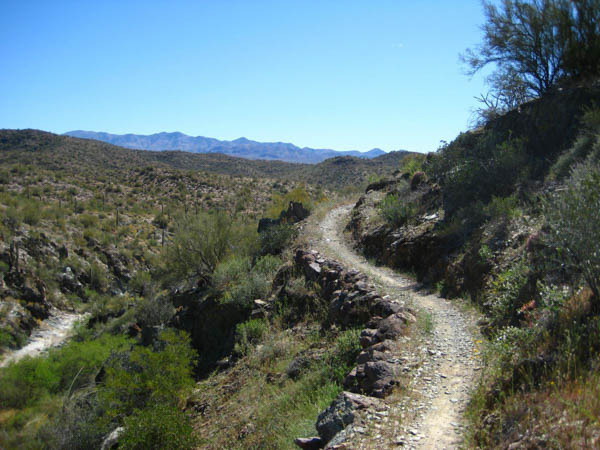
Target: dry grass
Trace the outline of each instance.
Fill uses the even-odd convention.
[[[300,324],[288,330],[275,320],[262,341],[228,370],[214,375],[198,383],[198,388],[190,402],[195,405],[196,415],[193,420],[203,448],[294,448],[293,439],[300,436],[311,436],[317,434],[314,426],[318,415],[342,389],[331,377],[332,369],[326,362],[327,355],[337,344],[342,336],[323,334],[315,323]],[[285,375],[287,367],[299,353],[308,349],[312,352],[321,353],[322,357],[315,360],[310,367],[294,380]]]

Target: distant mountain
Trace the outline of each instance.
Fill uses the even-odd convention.
[[[314,164],[329,158],[340,156],[353,156],[363,158],[373,158],[385,154],[383,150],[376,148],[367,152],[351,151],[339,151],[324,149],[301,148],[289,143],[276,142],[272,143],[263,143],[249,140],[243,137],[232,141],[221,141],[217,139],[199,136],[195,137],[178,132],[168,133],[164,132],[148,135],[125,134],[121,135],[99,132],[76,130],[65,133],[65,135],[79,138],[92,139],[127,148],[158,151],[167,150],[179,150],[196,153],[219,153],[249,159],[277,160],[289,162]]]
[[[189,171],[208,172],[227,176],[265,178],[263,179],[300,181],[311,185],[335,190],[348,188],[359,189],[366,186],[373,178],[390,177],[402,166],[402,159],[414,153],[403,151],[394,151],[375,158],[360,158],[349,156],[340,156],[315,164],[294,163],[272,160],[251,160],[218,153],[195,153],[180,151],[147,151],[120,147],[94,139],[83,139],[31,129],[19,130],[0,129],[0,167],[18,163],[38,166],[50,170],[66,170],[70,172],[127,173],[136,170],[144,170],[148,167],[159,167]]]

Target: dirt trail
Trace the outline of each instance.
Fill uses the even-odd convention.
[[[455,301],[450,302],[438,296],[418,291],[414,282],[388,268],[375,266],[354,252],[344,240],[342,230],[352,207],[348,205],[331,210],[319,225],[321,236],[311,243],[317,250],[349,267],[357,269],[368,275],[376,286],[386,294],[405,299],[424,315],[431,317],[433,325],[431,334],[407,355],[408,395],[401,395],[392,406],[390,417],[379,420],[371,433],[367,432],[356,441],[357,447],[365,448],[398,447],[426,449],[448,449],[460,447],[462,440],[462,418],[478,368],[478,361],[476,357],[476,340],[478,336],[473,334],[475,317],[460,310]]]
[[[37,329],[33,331],[26,345],[19,349],[5,354],[0,362],[0,367],[4,367],[13,362],[16,362],[26,356],[37,356],[49,349],[63,343],[70,335],[73,327],[77,321],[83,318],[83,315],[56,310],[49,318],[42,322]]]

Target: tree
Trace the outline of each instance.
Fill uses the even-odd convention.
[[[210,284],[213,273],[219,262],[232,253],[243,255],[252,251],[256,246],[256,232],[249,232],[249,228],[237,223],[228,215],[223,212],[210,212],[197,215],[190,215],[177,218],[174,238],[165,251],[165,264],[167,279],[174,281],[189,280],[198,280],[204,283]]]
[[[490,64],[495,64],[496,69],[487,80],[491,87],[490,94],[481,97],[486,105],[503,110],[512,109],[515,105],[546,93],[564,79],[578,79],[596,76],[600,73],[600,0],[502,0],[498,6],[487,0],[483,0],[486,23],[481,27],[484,33],[483,42],[476,50],[469,49],[460,57],[469,67],[469,74],[474,74]]]

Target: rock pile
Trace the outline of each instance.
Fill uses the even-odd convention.
[[[398,338],[406,333],[407,327],[416,320],[413,312],[402,303],[393,300],[387,296],[382,297],[368,281],[367,276],[355,270],[346,270],[336,261],[325,258],[317,252],[298,249],[295,255],[295,264],[302,272],[307,279],[320,285],[322,297],[329,302],[328,315],[329,324],[345,327],[352,326],[367,326],[361,333],[360,343],[364,350],[357,356],[356,366],[347,376],[343,385],[348,392],[344,392],[318,417],[317,428],[320,436],[319,445],[323,447],[355,419],[352,411],[370,405],[389,394],[395,385],[400,371],[400,360],[394,357]],[[314,440],[298,440],[296,444],[304,448],[317,448]]]

